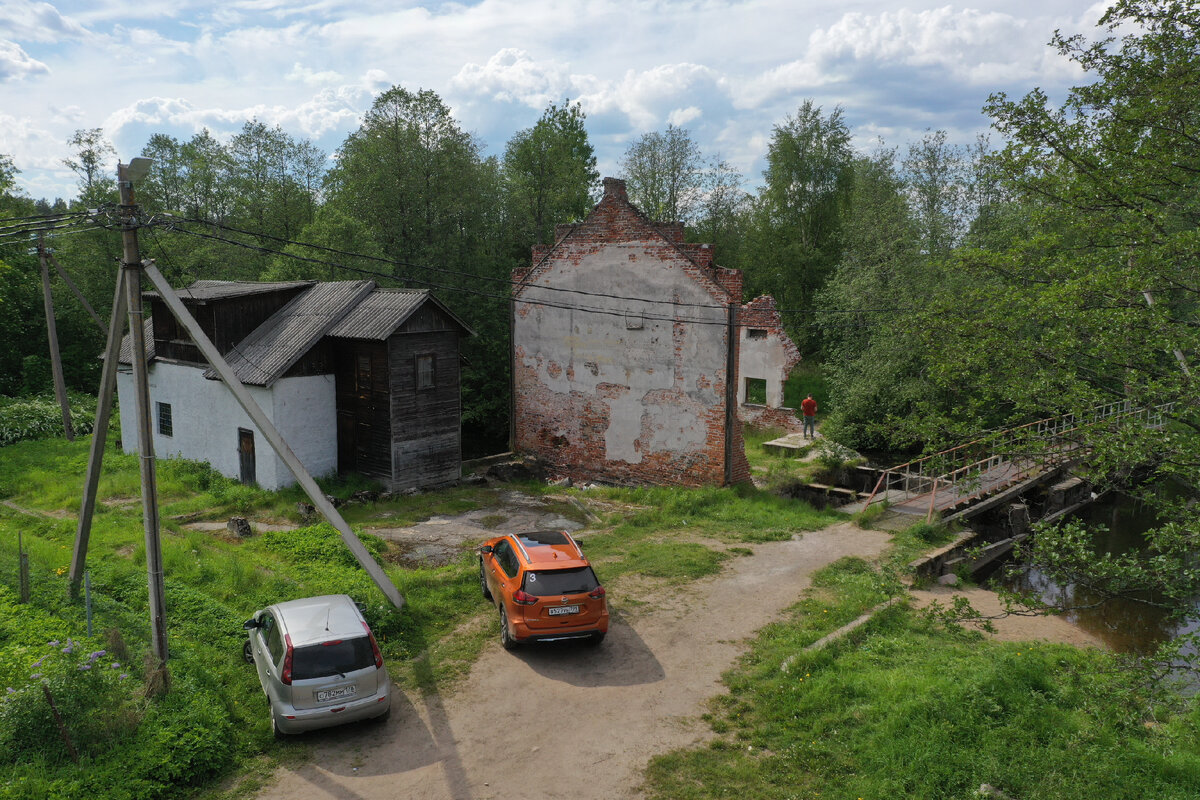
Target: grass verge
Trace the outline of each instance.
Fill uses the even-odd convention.
[[[955,627],[945,628],[900,604],[883,611],[864,627],[818,651],[807,653],[802,648],[900,590],[893,576],[913,554],[929,546],[930,531],[915,530],[899,534],[881,572],[861,559],[846,558],[815,574],[812,588],[784,622],[766,627],[738,666],[724,677],[730,692],[715,699],[708,720],[717,737],[707,745],[656,756],[646,772],[648,796],[681,800],[722,797],[761,798],[947,798],[969,798],[985,782],[1020,800],[1066,800],[1070,798],[1192,798],[1200,796],[1200,712],[1194,703],[1165,708],[1140,693],[1105,652],[1041,643],[998,643]]]

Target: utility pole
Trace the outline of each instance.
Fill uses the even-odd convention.
[[[165,669],[168,653],[165,613],[165,597],[157,497],[156,474],[146,356],[144,317],[141,293],[142,265],[138,245],[137,231],[140,209],[134,200],[133,181],[138,172],[149,167],[149,159],[133,159],[130,164],[118,164],[119,208],[123,242],[122,278],[125,286],[132,347],[132,363],[135,393],[135,413],[138,424],[138,445],[151,622],[152,648],[159,669]]]
[[[38,233],[37,248],[40,262],[44,304],[55,394],[61,410],[66,441],[74,441],[74,434],[59,349],[47,257],[43,234]]]
[[[84,490],[69,576],[71,596],[76,597],[85,572],[90,533],[115,389],[120,347],[125,322],[126,306],[126,292],[124,284],[124,270],[119,270],[117,276],[108,331],[95,421],[90,448]]]

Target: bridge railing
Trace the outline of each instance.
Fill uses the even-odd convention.
[[[991,435],[890,468],[881,475],[863,507],[870,506],[877,498],[894,500],[893,492],[901,492],[905,500],[928,493],[934,495],[951,487],[961,494],[965,485],[969,493],[972,483],[979,484],[982,476],[1006,463],[1016,463],[1018,467],[1013,480],[1021,480],[1035,470],[1061,462],[1083,445],[1070,435],[1108,420],[1130,421],[1139,419],[1149,427],[1160,427],[1165,417],[1173,411],[1175,403],[1135,408],[1126,400],[1100,405],[1080,415],[1072,413],[1044,419],[995,432]]]

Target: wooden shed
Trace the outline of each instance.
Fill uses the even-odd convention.
[[[459,338],[473,334],[469,327],[428,291],[381,289],[372,281],[263,283],[200,281],[178,292],[180,297],[312,474],[355,471],[376,478],[389,490],[443,486],[457,481],[461,475]],[[257,446],[262,437],[155,293],[146,294],[153,314],[146,324],[151,377],[151,399],[156,416],[155,447],[158,454],[206,461],[223,474],[272,489],[292,483],[292,475],[272,451]],[[130,375],[117,379],[122,399],[133,389]],[[126,336],[121,361],[129,362],[132,349]]]

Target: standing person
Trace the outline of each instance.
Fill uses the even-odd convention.
[[[815,438],[815,417],[818,409],[818,405],[811,393],[801,402],[801,408],[803,415],[803,426],[802,430],[805,438]]]

